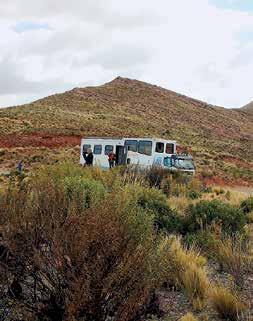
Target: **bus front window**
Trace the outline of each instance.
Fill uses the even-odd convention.
[[[174,166],[177,168],[190,170],[194,170],[195,168],[194,163],[192,159],[187,159],[179,158],[174,160]]]

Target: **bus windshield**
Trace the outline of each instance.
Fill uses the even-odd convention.
[[[195,168],[193,160],[191,159],[178,158],[174,160],[174,166],[177,168],[192,170],[196,169]]]

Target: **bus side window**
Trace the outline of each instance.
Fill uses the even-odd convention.
[[[170,157],[164,157],[164,166],[167,167],[172,167],[172,161]]]
[[[152,141],[140,141],[142,140],[139,141],[138,151],[141,155],[142,154],[150,156],[152,155]]]
[[[102,145],[94,145],[94,152],[92,152],[96,155],[100,155],[102,152]]]
[[[167,143],[166,146],[166,154],[174,154],[174,144],[172,143]]]
[[[164,153],[164,143],[160,142],[158,142],[157,141],[156,146],[155,152],[160,153]]]
[[[127,150],[135,152],[137,152],[138,148],[138,141],[136,140],[126,140],[125,142],[125,146],[127,146]]]
[[[84,144],[83,147],[83,154],[87,153],[87,150],[92,147],[91,146],[90,144]]]
[[[111,152],[113,152],[113,145],[105,145],[105,155],[107,155]]]

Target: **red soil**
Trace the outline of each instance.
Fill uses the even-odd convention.
[[[4,148],[27,147],[38,147],[57,148],[80,145],[81,137],[77,136],[71,136],[55,135],[44,133],[33,133],[31,134],[23,134],[5,135],[0,137],[0,148]]]
[[[222,158],[224,162],[232,163],[240,167],[243,167],[247,169],[253,169],[253,164],[250,164],[242,160],[235,157],[229,156],[226,156],[222,157]]]
[[[200,178],[206,186],[215,186],[228,187],[228,186],[232,187],[243,186],[247,187],[251,185],[249,181],[248,183],[246,180],[241,179],[237,179],[231,180],[222,178],[220,177],[214,176],[212,177],[204,178]]]

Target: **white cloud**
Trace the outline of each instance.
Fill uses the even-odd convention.
[[[13,0],[8,2],[0,0],[0,106],[22,103],[46,95],[79,86],[100,84],[119,75],[137,78],[216,104],[228,107],[238,107],[253,99],[253,95],[251,87],[253,70],[253,37],[251,33],[253,29],[253,13],[217,8],[207,0],[184,0],[170,1],[164,0],[150,1],[142,0],[136,1],[110,0],[106,1],[98,0],[56,0]],[[20,33],[15,32],[15,26],[26,26]],[[38,28],[38,26],[47,26],[47,28]]]

